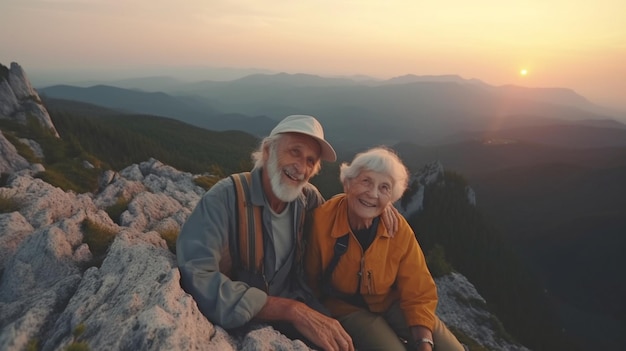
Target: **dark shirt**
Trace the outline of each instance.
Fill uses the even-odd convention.
[[[363,250],[363,252],[367,251],[367,250],[373,241],[374,240],[379,222],[379,217],[376,217],[373,221],[371,227],[358,230],[354,230],[353,232],[358,240]]]
[[[379,222],[379,217],[376,217],[373,221],[371,227],[358,230],[353,230],[353,232],[362,247],[363,253],[367,250],[374,240]],[[359,307],[366,309],[368,309],[367,304],[360,293],[360,289],[358,288],[354,295],[345,298],[346,302]],[[358,287],[360,286],[361,280],[360,282],[361,277],[360,275]]]

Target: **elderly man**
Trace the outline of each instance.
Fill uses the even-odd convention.
[[[177,257],[183,288],[194,297],[200,310],[210,321],[227,329],[239,327],[251,321],[267,322],[290,337],[300,336],[325,350],[354,350],[351,338],[337,321],[324,314],[325,309],[315,300],[311,291],[304,282],[302,258],[303,249],[301,240],[304,214],[321,204],[324,200],[318,190],[307,181],[320,170],[320,160],[336,161],[336,153],[324,137],[322,126],[313,116],[291,115],[281,121],[253,154],[255,165],[247,181],[238,174],[221,180],[204,195],[181,229],[177,243]],[[251,214],[246,221],[260,232],[255,243],[254,234],[249,238],[240,235],[241,218],[245,211],[255,208],[260,211],[260,223],[256,223]],[[238,194],[247,189],[249,197],[244,205],[238,204]],[[254,261],[251,265],[241,262],[249,258]],[[250,256],[250,251],[257,255]]]

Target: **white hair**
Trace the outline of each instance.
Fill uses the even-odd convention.
[[[272,152],[277,145],[279,140],[282,138],[283,134],[275,134],[277,135],[265,137],[261,142],[256,150],[251,154],[251,158],[254,164],[253,169],[262,168],[264,165],[263,155],[263,151],[266,146],[269,147],[269,151]]]
[[[356,155],[351,164],[342,163],[340,167],[340,180],[343,185],[347,181],[357,178],[362,171],[371,171],[388,175],[392,178],[393,182],[392,187],[392,194],[391,199],[393,203],[400,198],[408,186],[408,170],[394,151],[382,146],[378,146]]]

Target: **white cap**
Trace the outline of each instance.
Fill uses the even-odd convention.
[[[333,162],[337,159],[335,151],[332,147],[324,138],[324,134],[322,126],[314,117],[306,115],[290,115],[285,118],[271,131],[270,136],[273,136],[280,133],[298,133],[310,136],[317,140],[321,147],[321,159],[324,160]]]

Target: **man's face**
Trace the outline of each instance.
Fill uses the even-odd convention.
[[[296,199],[309,179],[319,171],[320,167],[320,157],[321,149],[319,143],[311,137],[302,134],[294,133],[285,133],[279,141],[269,148],[269,153],[267,161],[267,171],[271,182],[272,190],[279,199],[285,202],[290,202]]]

